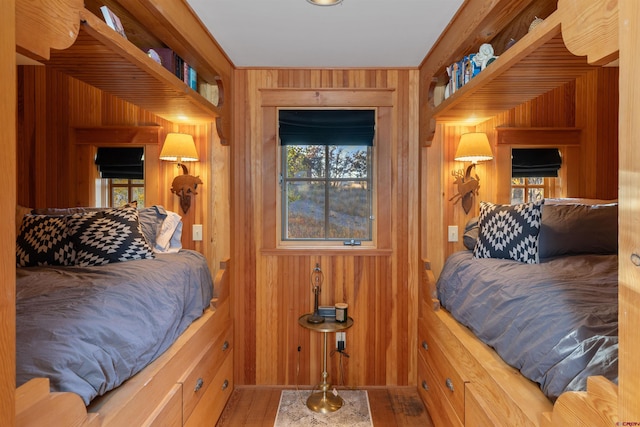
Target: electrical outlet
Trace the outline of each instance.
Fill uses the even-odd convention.
[[[193,224],[192,229],[192,237],[193,241],[202,241],[203,239],[203,228],[202,224]]]
[[[346,347],[346,332],[336,332],[336,348],[340,350],[344,350]]]
[[[448,242],[458,242],[458,226],[454,225],[455,226],[448,226]]]

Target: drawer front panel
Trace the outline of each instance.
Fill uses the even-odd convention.
[[[187,374],[182,382],[183,386],[183,404],[184,418],[188,419],[193,410],[211,385],[215,377],[232,349],[231,342],[234,331],[230,327],[222,334],[208,347],[202,352],[197,360]]]
[[[228,350],[225,359],[211,383],[200,400],[198,405],[194,408],[190,416],[186,418],[185,427],[215,426],[233,390],[234,385],[233,380],[233,350]]]
[[[512,425],[525,426],[526,424],[522,423],[521,420],[510,419],[507,417],[496,417],[491,410],[494,405],[487,404],[482,397],[482,391],[474,384],[467,384],[467,388],[466,393],[467,399],[465,407],[465,415],[467,422],[467,427],[478,427],[499,426],[511,424]]]
[[[177,427],[182,426],[182,388],[180,384],[176,384],[165,397],[161,403],[143,424],[144,427]]]
[[[436,376],[421,354],[418,359],[418,391],[427,408],[430,415],[436,427],[461,427],[463,424],[444,392],[442,388],[438,386]]]
[[[441,347],[440,343],[434,336],[426,332],[427,324],[421,318],[419,329],[419,352],[424,358],[428,366],[434,373],[437,386],[443,390],[444,395],[449,401],[461,420],[464,422],[464,403],[465,383],[459,371],[455,369],[449,359],[457,357],[454,352],[448,352]]]

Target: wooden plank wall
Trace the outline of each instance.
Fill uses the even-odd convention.
[[[0,178],[4,185],[0,201],[0,210],[4,213],[0,226],[0,422],[1,426],[13,426],[15,419],[15,269],[15,224],[16,184],[16,166],[15,162],[16,150],[15,136],[16,102],[15,104],[16,84],[15,23],[15,0],[3,1],[2,7],[3,11],[0,15],[0,90],[2,94],[0,101],[0,125],[3,130],[0,139],[0,144],[3,154],[0,160]]]
[[[640,212],[640,186],[638,186],[638,176],[640,172],[640,152],[637,147],[640,136],[640,123],[637,119],[640,96],[636,65],[639,61],[636,48],[640,42],[640,33],[637,26],[640,21],[640,3],[632,0],[621,0],[619,14],[620,42],[620,206],[619,261],[619,360],[619,381],[618,418],[621,424],[632,424],[640,421],[640,381],[640,367],[638,360],[640,345],[638,338],[638,331],[640,327],[640,270],[637,264],[640,230],[640,223],[638,219]]]
[[[206,256],[214,274],[221,260],[229,257],[229,149],[220,145],[214,124],[196,125],[178,125],[162,119],[136,106],[63,74],[45,67],[21,65],[18,69],[18,148],[17,161],[18,193],[17,200],[20,205],[36,208],[51,207],[90,206],[94,204],[92,175],[96,169],[92,165],[95,146],[75,143],[75,127],[126,126],[161,126],[157,143],[145,144],[145,189],[146,205],[159,204],[181,215],[183,220],[183,247],[197,250]],[[181,172],[173,163],[160,161],[158,155],[167,132],[183,132],[193,134],[201,160],[188,165],[189,173],[200,177],[204,184],[198,187],[198,194],[192,198],[192,205],[186,215],[181,210],[178,197],[170,192],[172,179]],[[196,242],[191,240],[192,224],[203,224],[204,241]]]
[[[325,274],[319,304],[328,305],[344,300],[349,303],[349,313],[355,320],[354,326],[347,331],[347,351],[351,357],[342,359],[342,368],[337,354],[329,358],[330,382],[351,386],[374,385],[408,385],[416,382],[417,285],[419,280],[417,230],[418,161],[417,118],[417,70],[281,70],[237,70],[234,78],[235,136],[232,150],[232,227],[234,238],[232,242],[236,340],[236,384],[285,385],[311,385],[319,382],[322,365],[322,334],[313,333],[298,325],[298,317],[312,309],[313,297],[310,275],[317,262]],[[351,255],[335,251],[325,253],[260,251],[264,225],[261,204],[262,177],[262,116],[260,102],[260,89],[273,89],[327,88],[338,89],[389,88],[394,90],[394,104],[392,108],[392,140],[378,142],[392,145],[392,200],[379,201],[392,210],[391,254]],[[329,348],[335,347],[335,337],[330,333]]]
[[[574,174],[561,184],[564,192],[559,196],[610,199],[617,198],[618,182],[618,134],[617,123],[618,101],[618,67],[602,67],[588,73],[576,80],[497,116],[475,127],[449,126],[444,123],[438,123],[434,141],[431,146],[422,148],[421,195],[421,253],[429,258],[434,272],[438,275],[447,256],[456,251],[464,249],[462,235],[466,221],[479,214],[479,200],[485,200],[497,203],[510,203],[498,177],[510,176],[510,147],[497,147],[497,127],[576,127],[582,130],[580,146],[568,149],[569,158],[563,160],[578,165],[572,169]],[[468,166],[453,159],[460,135],[471,131],[486,132],[492,145],[494,160],[477,165],[477,172],[480,178],[480,192],[469,214],[465,214],[459,203],[454,204],[448,200],[457,192],[450,171]],[[446,225],[458,225],[460,238],[457,243],[447,243]],[[532,145],[540,142],[532,140]]]

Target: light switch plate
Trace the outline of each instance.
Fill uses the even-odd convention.
[[[202,241],[203,239],[203,228],[202,224],[194,224],[192,227],[192,237],[193,241]]]
[[[458,242],[458,226],[454,226],[448,226],[448,242]]]

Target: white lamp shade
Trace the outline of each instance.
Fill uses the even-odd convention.
[[[457,161],[466,161],[476,163],[479,161],[485,161],[493,159],[493,155],[491,149],[488,139],[485,133],[477,132],[469,133],[461,135],[454,159]]]
[[[175,133],[169,133],[166,137],[165,141],[160,154],[160,159],[162,160],[183,162],[192,161],[197,161],[199,160],[197,151],[193,137],[189,134]]]

